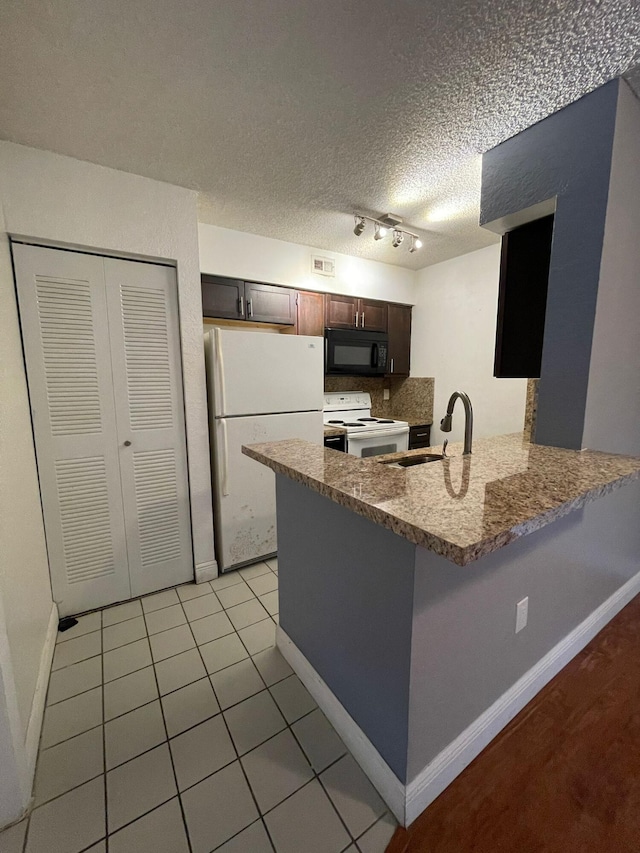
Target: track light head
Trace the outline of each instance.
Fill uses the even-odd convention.
[[[422,242],[414,232],[404,228],[400,217],[394,214],[387,214],[380,218],[354,212],[354,233],[357,237],[361,236],[367,227],[367,223],[371,223],[374,228],[374,240],[379,241],[392,231],[392,244],[395,249],[404,243],[405,237],[409,239],[409,250],[412,254],[423,246]]]
[[[399,247],[402,243],[404,239],[404,233],[396,228],[393,233],[393,237],[392,244],[394,248]]]

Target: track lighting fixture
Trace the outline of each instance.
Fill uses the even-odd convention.
[[[411,238],[411,242],[409,248],[410,254],[420,249],[423,244],[418,235],[402,227],[402,218],[394,214],[386,214],[377,218],[363,214],[354,213],[354,222],[355,220],[354,234],[359,237],[365,230],[367,222],[373,223],[374,227],[374,238],[377,242],[382,239],[391,231],[393,231],[392,244],[394,248],[397,248],[403,243],[405,236]]]

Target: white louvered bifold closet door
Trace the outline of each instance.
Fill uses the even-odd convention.
[[[163,266],[19,244],[13,244],[13,251],[53,592],[62,617],[187,581],[193,577],[175,270]]]
[[[130,597],[130,588],[114,402],[103,261],[101,257],[15,244],[13,251],[35,439],[53,593],[61,615],[70,615]]]
[[[183,398],[182,391],[178,312],[174,269],[163,266],[105,258],[105,272],[108,314],[111,333],[116,412],[120,450],[121,473],[132,595],[138,595],[190,580],[193,576]]]

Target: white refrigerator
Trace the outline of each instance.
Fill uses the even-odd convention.
[[[295,438],[301,438],[319,444],[323,443],[324,338],[213,328],[205,337],[212,460],[216,551],[220,571],[226,571],[274,555],[277,550],[276,531],[275,476],[271,470],[242,454],[241,445]]]

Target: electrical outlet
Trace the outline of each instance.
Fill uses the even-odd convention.
[[[528,605],[529,599],[526,597],[516,604],[516,620],[515,633],[518,633],[526,627],[528,619]]]
[[[390,389],[384,387],[383,392],[383,400],[387,402],[390,398]]]

